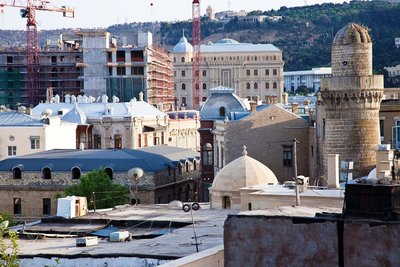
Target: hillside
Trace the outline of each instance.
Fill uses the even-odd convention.
[[[285,63],[285,70],[303,70],[321,66],[330,66],[330,46],[335,33],[342,27],[351,21],[367,26],[373,39],[374,69],[375,73],[383,73],[384,66],[394,66],[400,63],[400,50],[394,46],[394,37],[400,37],[400,29],[398,21],[400,17],[400,5],[379,1],[356,1],[351,3],[335,4],[325,4],[291,8],[282,7],[278,10],[262,11],[254,11],[249,14],[262,14],[270,16],[282,16],[282,20],[275,22],[267,21],[262,23],[252,24],[241,23],[237,18],[227,23],[223,23],[202,18],[201,31],[203,44],[209,41],[215,42],[223,37],[230,37],[241,42],[260,43],[272,43],[283,51]],[[191,36],[191,22],[186,22],[137,23],[113,25],[107,29],[115,36],[121,37],[137,30],[150,30],[154,32],[155,41],[170,49],[178,42],[182,35],[183,30],[190,41]],[[0,43],[9,45],[18,43],[22,46],[25,42],[25,35],[23,31],[0,31]],[[39,33],[40,43],[44,45],[46,36],[58,34],[66,30],[43,31]]]

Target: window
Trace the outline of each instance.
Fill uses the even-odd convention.
[[[209,165],[207,166],[213,165],[213,149],[211,144],[210,143],[206,143],[203,147],[203,165]]]
[[[290,167],[292,166],[292,146],[286,146],[288,145],[284,146],[283,147],[283,166]]]
[[[43,215],[50,215],[51,213],[51,199],[49,198],[43,198]]]
[[[40,149],[40,137],[36,136],[31,136],[30,139],[31,145],[31,149]]]
[[[258,83],[256,81],[254,84],[254,89],[258,89]]]
[[[206,70],[202,70],[202,76],[205,76],[203,77],[207,76],[207,71]]]
[[[273,75],[276,76],[277,74],[277,69],[273,69]]]
[[[56,56],[52,56],[51,59],[51,63],[53,64],[57,63],[57,57]]]
[[[22,172],[21,168],[17,167],[14,167],[12,171],[13,171],[13,179],[21,179],[22,177]]]
[[[121,134],[117,134],[115,135],[114,136],[114,148],[118,149],[122,149],[122,136]]]
[[[144,75],[144,67],[132,67],[131,71],[131,75]]]
[[[202,97],[202,101],[205,102],[207,99],[207,97]]]
[[[182,97],[181,104],[182,102],[182,106],[186,106],[187,105],[186,101],[186,97]]]
[[[125,52],[123,49],[122,51],[118,51],[116,52],[117,62],[125,62]]]
[[[199,90],[199,84],[197,83],[195,83],[195,89],[198,90]]]
[[[185,57],[182,57],[181,60],[182,63],[185,62]]]
[[[176,63],[176,57],[174,57],[173,60],[174,63]]]
[[[246,75],[249,76],[250,76],[250,70],[246,70]]]
[[[219,115],[221,116],[225,116],[226,115],[226,111],[225,107],[220,107],[219,111]]]
[[[380,122],[379,126],[380,124],[380,134],[381,142],[384,141],[384,121],[385,121],[384,119],[380,119],[379,123]]]
[[[13,62],[13,57],[11,56],[7,56],[7,64],[12,64]]]
[[[275,81],[273,84],[273,89],[277,89],[277,83]]]
[[[52,172],[50,168],[46,167],[42,169],[42,178],[45,179],[51,179]]]
[[[142,145],[141,138],[141,134],[138,134],[138,147],[141,147]]]
[[[77,167],[73,167],[71,171],[72,177],[72,179],[80,179],[81,173],[80,169]]]
[[[181,85],[182,90],[186,90],[186,84],[184,83],[182,83],[182,87]]]
[[[21,198],[13,198],[13,214],[18,215],[22,214],[22,202]]]
[[[265,75],[268,76],[270,75],[269,70],[270,69],[266,69],[265,71]]]
[[[104,170],[110,179],[113,179],[113,169],[109,167],[106,167]]]
[[[205,83],[203,83],[202,88],[204,90],[208,89],[207,88],[207,84]]]
[[[266,82],[265,87],[265,89],[269,89],[270,88],[269,83],[270,82]]]
[[[231,200],[229,196],[224,196],[222,199],[222,203],[223,201],[222,205],[223,209],[230,209],[231,207]]]
[[[8,156],[16,156],[17,154],[17,147],[15,146],[8,146]]]
[[[112,62],[112,53],[111,52],[107,52],[107,58],[108,62]]]
[[[254,70],[254,76],[258,76],[258,70]]]
[[[125,76],[126,74],[126,68],[124,67],[118,67],[116,68],[117,70],[117,76]]]
[[[101,135],[99,135],[95,134],[93,137],[93,143],[94,143],[93,145],[94,149],[101,149]]]
[[[52,68],[51,71],[51,77],[56,78],[57,76],[57,68]]]
[[[184,77],[186,76],[186,73],[183,69],[181,72],[181,76]]]
[[[250,90],[250,84],[249,81],[246,85],[246,89]]]

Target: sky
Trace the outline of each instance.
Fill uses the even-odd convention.
[[[114,24],[138,22],[144,22],[186,20],[191,18],[192,10],[192,0],[116,0],[112,1],[98,0],[50,0],[50,4],[56,6],[70,6],[75,8],[75,18],[64,18],[61,13],[57,12],[38,11],[36,17],[38,24],[38,30],[43,29],[78,28],[91,28],[106,27]],[[204,14],[206,9],[210,4],[217,12],[228,10],[245,10],[247,11],[260,10],[264,11],[274,9],[278,9],[282,6],[292,7],[297,6],[318,4],[330,2],[335,3],[343,3],[345,0],[332,0],[328,1],[318,0],[215,0],[200,0],[201,6],[201,13]],[[26,19],[21,18],[19,14],[19,8],[11,7],[4,7],[0,14],[0,29],[7,30],[13,29],[22,30],[26,28]],[[0,0],[0,3],[12,3],[12,0]],[[28,0],[17,0],[17,2],[26,3]]]

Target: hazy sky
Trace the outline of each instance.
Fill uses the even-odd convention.
[[[166,21],[183,20],[191,18],[192,9],[191,6],[192,0],[111,0],[107,1],[103,0],[50,0],[51,4],[58,6],[65,5],[75,7],[75,18],[64,18],[61,13],[41,11],[37,12],[38,29],[77,28],[82,28],[105,27],[119,23],[143,22],[148,21]],[[248,11],[277,9],[282,6],[292,7],[293,6],[309,5],[328,2],[339,3],[343,3],[345,0],[333,0],[329,1],[317,0],[230,0],[200,0],[201,6],[201,13],[204,14],[207,7],[210,5],[215,8],[216,12],[227,10],[244,10]],[[5,7],[0,14],[0,23],[1,29],[26,29],[26,20],[20,17],[18,8]],[[1,3],[9,3],[13,0],[2,0]],[[26,3],[26,0],[20,0],[18,1]]]

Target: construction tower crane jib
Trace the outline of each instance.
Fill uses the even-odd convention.
[[[59,7],[51,5],[49,1],[37,0],[12,0],[8,1],[0,1],[0,11],[5,7],[13,7],[20,8],[20,16],[27,19],[26,30],[26,34],[27,44],[26,48],[27,56],[27,80],[28,102],[27,104],[32,105],[38,104],[40,100],[45,100],[46,94],[46,90],[40,90],[44,92],[39,92],[39,71],[40,73],[38,51],[39,50],[38,43],[36,12],[37,11],[62,12],[64,17],[74,17],[74,8],[63,6]]]
[[[201,22],[200,9],[200,0],[193,0],[192,5],[192,37],[193,55],[192,78],[192,109],[198,109],[200,105],[201,97],[200,83],[201,63],[200,57],[201,53],[200,49],[201,37],[200,20]]]

